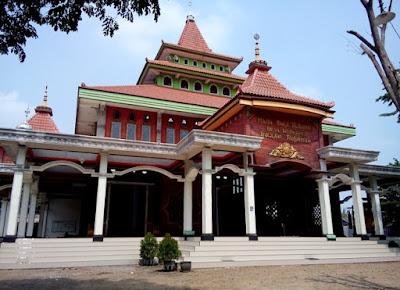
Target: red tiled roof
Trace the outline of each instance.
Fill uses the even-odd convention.
[[[194,20],[187,20],[184,29],[178,42],[179,46],[206,52],[212,52],[212,51],[208,46],[197,26]]]
[[[223,106],[227,102],[231,99],[230,98],[188,91],[180,89],[176,89],[155,85],[139,85],[117,86],[84,86],[83,88],[128,95],[134,96],[138,96],[155,99],[162,100],[171,101],[181,103],[190,104],[208,107],[219,108]]]
[[[186,47],[179,45],[171,43],[165,42],[163,40],[163,44],[173,47],[180,48],[186,48],[195,51],[200,52],[204,52],[211,55],[212,56],[223,58],[227,58],[235,62],[236,62],[240,63],[243,59],[243,57],[234,57],[226,55],[213,52],[208,52],[202,51],[194,47],[195,48],[190,47]]]
[[[238,80],[245,80],[246,78],[244,77],[228,73],[200,68],[190,66],[186,65],[183,65],[168,61],[164,60],[147,60],[146,59],[147,63],[154,64],[163,65],[169,67],[175,68],[184,69],[196,72],[204,73],[223,77],[230,78]]]
[[[250,74],[239,89],[237,94],[243,93],[246,94],[283,100],[286,101],[290,101],[298,103],[302,103],[319,106],[327,108],[330,108],[334,106],[334,102],[328,103],[308,98],[295,94],[290,91],[284,86],[276,79],[265,69],[255,68]]]
[[[340,127],[355,128],[353,124],[348,125],[344,125],[336,122],[333,122],[325,119],[321,121],[323,122],[322,123],[329,125],[340,126]]]
[[[28,121],[28,125],[32,126],[32,129],[38,131],[44,131],[48,132],[59,133],[60,132],[57,126],[53,120],[51,116],[52,116],[52,109],[46,106],[39,106],[34,110],[36,111],[35,115],[31,117]]]

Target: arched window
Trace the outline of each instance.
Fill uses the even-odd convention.
[[[132,111],[129,116],[129,121],[135,121],[135,115]]]
[[[188,90],[189,88],[189,84],[187,80],[183,79],[180,81],[180,88]]]
[[[219,69],[222,73],[224,70],[223,66],[219,66]]]
[[[207,64],[204,62],[203,61],[202,66],[203,68],[207,68]]]
[[[203,91],[202,83],[198,81],[197,80],[194,84],[194,90],[197,91]]]
[[[163,85],[166,86],[170,86],[171,88],[172,84],[172,78],[168,76],[165,76],[163,79]]]
[[[197,67],[198,66],[198,62],[195,60],[193,60],[193,66]]]
[[[188,59],[184,59],[184,64],[187,65],[189,64],[189,60]]]
[[[213,85],[210,85],[210,89],[209,89],[211,94],[218,94],[218,88],[215,84],[211,84]]]
[[[230,96],[231,92],[229,88],[228,87],[224,87],[222,93],[224,96]]]
[[[174,57],[174,61],[177,63],[179,63],[179,58],[176,54]]]
[[[119,119],[120,117],[120,113],[118,110],[114,112],[114,119]]]
[[[215,65],[213,64],[211,64],[211,69],[214,70],[215,70]]]
[[[186,129],[187,125],[187,120],[186,119],[182,119],[181,123],[183,128],[184,126]]]
[[[173,126],[174,125],[174,121],[172,117],[171,116],[168,120],[168,124],[169,126]]]
[[[145,123],[150,122],[150,117],[147,113],[144,118],[144,122],[147,122]]]

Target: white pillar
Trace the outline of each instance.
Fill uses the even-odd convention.
[[[188,176],[188,172],[189,170],[192,166],[192,162],[189,160],[185,160],[185,178],[184,187],[183,208],[183,234],[188,231],[192,231],[192,212],[193,208],[192,203],[192,185],[193,181],[194,181],[192,177]]]
[[[8,207],[8,203],[9,203],[7,199],[2,199],[1,201],[1,205],[0,222],[0,237],[3,237],[4,233],[5,226],[6,222],[6,216]]]
[[[106,118],[106,105],[104,104],[100,104],[98,108],[97,115],[97,121],[96,132],[96,136],[101,137],[105,137]]]
[[[353,200],[354,212],[356,230],[356,234],[362,236],[367,234],[365,221],[363,204],[362,200],[361,191],[361,182],[359,178],[358,167],[356,164],[351,164],[349,167],[351,177],[354,179],[353,183],[351,184],[352,196]]]
[[[157,143],[161,143],[162,127],[162,112],[158,112],[157,115],[156,132],[156,141]]]
[[[21,203],[19,219],[17,235],[18,238],[21,238],[25,237],[28,209],[29,201],[29,197],[31,189],[31,180],[27,180],[24,184],[23,187],[23,191]]]
[[[38,192],[38,185],[39,181],[38,177],[36,177],[34,182],[31,187],[31,193],[29,206],[28,221],[27,229],[26,233],[26,237],[32,237],[33,235],[34,222],[36,210],[36,204]]]
[[[28,222],[26,234],[27,237],[32,237],[33,235],[34,222],[36,210],[37,192],[32,192],[31,194],[30,201],[28,218]]]
[[[97,193],[96,204],[96,208],[94,228],[94,232],[93,241],[103,241],[103,230],[104,216],[105,202],[107,186],[107,177],[108,155],[105,153],[100,153],[100,165],[99,172]]]
[[[41,200],[39,218],[39,222],[38,226],[37,235],[39,237],[43,237],[42,235],[43,231],[45,215],[46,203],[46,193],[42,193],[41,196]]]
[[[213,231],[212,208],[212,157],[211,148],[204,148],[202,151],[202,233],[201,240],[214,240]]]
[[[369,179],[372,190],[368,192],[371,202],[374,221],[375,231],[375,235],[380,236],[384,236],[384,231],[383,224],[381,207],[379,195],[380,191],[378,191],[378,189],[377,180],[375,176],[371,176]]]
[[[19,146],[16,162],[17,169],[15,170],[13,180],[12,189],[10,199],[10,206],[6,231],[6,234],[4,238],[4,242],[15,242],[16,239],[17,229],[18,214],[20,205],[22,185],[23,183],[23,170],[25,166],[26,153],[27,149],[25,146]]]
[[[323,174],[321,179],[316,180],[318,187],[318,194],[320,207],[321,211],[322,231],[322,235],[334,235],[333,228],[331,208],[329,188],[327,174]],[[320,166],[322,171],[327,171],[326,162],[325,160],[320,159]]]
[[[255,203],[254,190],[254,174],[252,168],[247,168],[244,177],[243,175],[244,181],[244,196],[245,210],[246,230],[246,234],[249,238],[249,240],[258,240],[256,229]]]
[[[47,224],[48,210],[49,204],[47,203],[44,204],[43,216],[42,227],[40,235],[41,237],[45,237]]]

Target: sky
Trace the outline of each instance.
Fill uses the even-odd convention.
[[[243,58],[243,62],[234,70],[234,74],[244,76],[249,64],[254,58],[254,34],[259,34],[260,57],[273,67],[270,71],[282,84],[295,93],[326,102],[335,101],[335,122],[356,127],[357,136],[335,144],[335,146],[380,151],[379,160],[373,164],[386,165],[395,158],[400,159],[400,126],[394,117],[379,117],[380,113],[389,112],[387,105],[375,102],[376,98],[384,93],[382,83],[368,57],[360,54],[359,41],[345,32],[350,29],[355,30],[369,39],[367,16],[359,0],[344,0],[328,1],[314,0],[302,1],[298,0],[286,1],[263,0],[257,1],[194,0],[188,1],[160,0],[161,14],[158,22],[154,23],[152,15],[136,17],[132,24],[119,18],[120,28],[112,38],[103,36],[100,20],[84,17],[77,32],[66,34],[47,27],[36,27],[39,38],[28,40],[25,49],[27,56],[24,63],[20,63],[16,54],[0,55],[0,127],[13,128],[25,120],[25,110],[29,105],[31,117],[34,113],[34,108],[42,103],[45,87],[48,86],[48,104],[53,110],[53,119],[63,133],[74,133],[78,86],[83,82],[88,86],[105,85],[135,85],[145,63],[145,58],[154,59],[162,41],[177,43],[184,27],[186,18],[190,11],[194,15],[196,23],[209,46],[214,52]],[[400,64],[400,40],[392,27],[388,25],[386,37],[386,48],[394,65]],[[394,1],[392,10],[398,15],[391,23],[400,34],[400,1]]]

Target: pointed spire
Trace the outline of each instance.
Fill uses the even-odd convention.
[[[249,74],[255,70],[257,68],[261,70],[265,70],[268,71],[272,68],[268,66],[266,61],[262,60],[259,55],[259,48],[258,39],[261,37],[257,34],[255,34],[254,37],[255,41],[256,39],[255,48],[255,60],[249,64],[249,68],[247,72],[245,73]]]
[[[46,107],[48,107],[47,102],[47,86],[48,88],[47,84],[46,87],[44,95],[43,102],[41,106]]]
[[[200,51],[208,52],[212,52],[212,51],[208,46],[196,24],[193,15],[188,15],[186,20],[186,24],[178,42],[179,46],[183,47]]]

